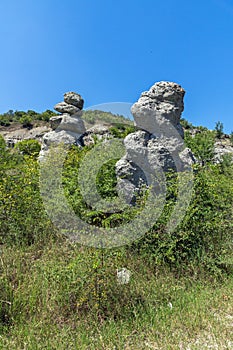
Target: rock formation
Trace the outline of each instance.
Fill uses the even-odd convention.
[[[63,114],[55,116],[50,119],[50,125],[52,130],[44,135],[43,139],[42,148],[39,156],[39,160],[42,160],[48,151],[50,145],[56,144],[63,143],[67,145],[72,145],[72,144],[81,146],[80,138],[86,131],[84,123],[81,118],[84,101],[80,95],[74,92],[68,92],[64,94],[64,102],[57,103],[54,108],[58,112]]]
[[[85,146],[89,146],[95,144],[95,138],[99,140],[104,140],[112,138],[111,134],[108,127],[103,125],[94,125],[94,126],[90,128],[84,133],[80,139],[81,143]]]
[[[184,106],[183,100],[185,92],[181,86],[177,84],[169,82],[159,82],[152,86],[149,91],[142,93],[138,101],[132,106],[131,111],[134,116],[135,124],[139,130],[130,134],[124,139],[124,143],[126,150],[125,156],[116,163],[116,172],[118,180],[118,189],[128,203],[134,202],[135,196],[143,185],[150,186],[154,180],[165,176],[163,173],[172,170],[181,172],[187,170],[195,161],[194,157],[191,151],[184,147],[183,136],[183,130],[180,124],[180,119]]]
[[[134,117],[135,123],[138,128],[146,131],[150,133],[154,134],[159,137],[167,134],[170,138],[171,124],[180,134],[183,138],[183,130],[180,124],[180,120],[181,114],[184,109],[184,105],[183,100],[185,93],[184,89],[179,85],[175,83],[169,82],[158,82],[151,87],[150,90],[142,93],[140,99],[132,106],[131,111]]]
[[[214,157],[214,163],[220,163],[223,159],[225,155],[228,155],[232,160],[233,162],[233,146],[230,141],[227,137],[229,135],[225,135],[222,140],[219,140],[215,142]]]

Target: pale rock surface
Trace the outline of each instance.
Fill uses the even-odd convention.
[[[65,102],[61,102],[57,104],[54,107],[55,110],[60,113],[68,113],[69,115],[73,115],[78,113],[79,111],[80,113],[80,109],[77,107],[70,104],[68,104]]]
[[[57,130],[58,131],[59,131],[63,130],[72,132],[80,135],[80,136],[86,131],[85,127],[84,122],[80,117],[76,117],[74,114],[72,117],[68,114],[67,113],[62,115],[62,119],[60,124],[58,125]]]
[[[90,128],[84,133],[83,134],[81,139],[84,146],[89,146],[95,144],[95,137],[99,140],[108,139],[112,136],[111,135],[109,131],[109,128],[103,125],[94,125],[94,126]]]
[[[183,130],[180,124],[181,115],[184,108],[183,100],[185,92],[183,88],[177,84],[169,82],[159,82],[151,87],[149,91],[142,93],[138,101],[132,106],[131,111],[134,117],[135,124],[139,130],[130,134],[124,139],[124,143],[126,150],[125,156],[116,163],[116,173],[118,181],[118,190],[125,199],[127,203],[133,203],[135,199],[135,195],[140,192],[141,186],[150,186],[154,179],[159,177],[163,177],[163,173],[171,170],[179,172],[188,171],[195,162],[195,158],[190,150],[184,146],[183,135]]]
[[[66,146],[77,145],[81,147],[81,143],[80,139],[82,135],[86,131],[85,127],[84,122],[81,118],[83,105],[84,102],[82,98],[79,94],[73,92],[69,92],[64,94],[64,102],[59,103],[55,105],[54,109],[63,114],[50,118],[50,123],[52,130],[44,135],[42,144],[42,148],[39,157],[39,161],[43,161],[49,151],[49,147],[52,145],[56,145],[63,144]]]
[[[226,139],[223,141],[218,141],[215,143],[215,147],[214,154],[215,152],[214,161],[216,163],[220,163],[225,155],[227,155],[231,156],[233,162],[233,145],[232,145],[229,143],[231,142]],[[228,142],[226,142],[227,140]]]
[[[175,83],[171,82],[160,82],[153,85],[150,90],[142,93],[138,101],[132,106],[131,111],[134,117],[135,123],[137,127],[144,130],[154,134],[159,137],[166,131],[170,124],[176,128],[179,133],[183,136],[182,128],[180,124],[180,120],[181,114],[184,109],[184,104],[183,100],[185,93],[184,89],[179,85]]]
[[[78,140],[78,138],[82,135],[68,131],[63,130],[59,131],[51,131],[45,134],[43,138],[43,142],[44,142],[46,146],[51,146],[49,145],[63,143],[66,145],[69,145],[76,144]]]
[[[60,144],[64,145],[66,147],[70,147],[71,145],[75,145],[81,147],[81,142],[80,144],[79,138],[81,135],[63,130],[59,131],[51,131],[45,134],[43,138],[42,146],[38,159],[38,161],[43,161],[49,151],[49,147],[53,146],[57,146]]]

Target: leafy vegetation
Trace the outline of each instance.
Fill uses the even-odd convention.
[[[4,114],[0,114],[0,125],[3,126],[9,126],[13,124],[14,123],[20,123],[25,127],[31,127],[34,121],[43,121],[48,122],[51,117],[56,115],[58,114],[50,110],[47,110],[41,113],[36,112],[32,110],[28,110],[27,112],[23,111],[16,111],[10,110]]]
[[[214,133],[208,130],[203,130],[201,133],[200,129],[195,135],[191,135],[189,132],[185,132],[185,142],[187,146],[191,149],[193,153],[202,164],[203,166],[212,161],[214,157],[214,149],[215,137]]]
[[[24,140],[19,142],[15,145],[15,149],[18,149],[22,154],[36,157],[39,155],[41,148],[41,146],[39,142],[33,139],[28,139],[30,140]]]
[[[219,139],[223,136],[224,132],[222,131],[224,130],[223,123],[219,121],[218,121],[215,126],[216,137]]]
[[[128,134],[136,131],[136,127],[132,125],[128,125],[125,123],[114,123],[114,127],[113,125],[110,129],[110,133],[114,136],[120,138],[125,138]]]
[[[133,124],[132,120],[128,119],[127,120],[124,116],[117,114],[117,115],[110,113],[112,112],[107,112],[96,110],[86,110],[84,111],[83,112],[82,119],[87,122],[91,124],[95,124],[97,121],[100,122],[111,124],[112,123],[116,123],[133,125]]]
[[[187,130],[188,129],[192,129],[194,128],[193,124],[184,118],[181,118],[180,122],[183,128]]]
[[[39,165],[36,158],[41,145],[31,140],[21,142],[13,149],[8,149],[0,136],[0,238],[1,248],[0,271],[0,349],[136,349],[204,349],[208,346],[223,348],[232,348],[233,340],[230,322],[233,315],[232,303],[233,273],[233,202],[233,163],[226,156],[219,165],[212,162],[215,133],[204,129],[192,136],[188,131],[184,140],[201,162],[194,167],[193,196],[183,221],[171,234],[164,229],[177,200],[177,176],[173,173],[167,174],[166,182],[167,186],[166,203],[161,217],[142,238],[125,247],[103,250],[72,244],[56,230],[46,213],[40,192]],[[81,162],[94,146],[80,148],[73,146],[65,159],[62,175],[63,190],[69,204],[77,215],[90,224],[99,227],[114,227],[132,220],[143,208],[146,196],[139,198],[135,207],[124,209],[115,213],[94,210],[84,201],[79,187],[78,176]],[[114,168],[116,160],[104,162],[97,175],[96,186],[101,197],[110,200],[117,197],[116,180]],[[130,123],[115,122],[111,129],[112,136],[122,138],[135,129]],[[116,279],[116,270],[126,266],[133,274],[128,285],[118,285]],[[24,115],[16,112],[17,116],[18,120]],[[34,121],[36,117],[30,111],[30,116]]]

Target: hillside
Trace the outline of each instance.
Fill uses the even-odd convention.
[[[84,111],[82,116],[86,130],[76,144],[70,144],[66,154],[63,148],[50,147],[50,152],[38,163],[38,157],[46,139],[45,135],[53,132],[49,119],[55,123],[61,116],[48,110],[42,114],[32,111],[6,114],[1,117],[5,124],[0,127],[0,242],[1,246],[0,273],[0,349],[59,349],[107,349],[143,350],[148,349],[232,349],[233,345],[233,297],[233,186],[232,135],[225,135],[218,124],[213,132],[203,127],[195,127],[181,118],[182,131],[177,123],[175,132],[176,142],[184,142],[180,135],[184,135],[185,157],[181,159],[185,167],[176,172],[172,167],[171,157],[160,140],[123,117],[111,113],[95,111]],[[142,174],[138,168],[133,168],[131,159],[137,152],[142,155],[142,167],[147,153],[152,161],[159,158],[159,166],[164,171],[156,173],[157,180],[153,199],[151,187],[143,183],[140,191],[136,192],[134,201],[119,201],[119,179],[134,185],[143,180],[134,175]],[[129,158],[122,153],[122,139],[124,139]],[[156,214],[160,204],[159,217],[151,217],[151,211]],[[167,137],[168,147],[178,147],[173,143]],[[168,83],[180,92],[180,86]],[[190,176],[187,182],[185,176],[187,168]],[[183,220],[177,221],[177,212]],[[148,216],[151,222],[148,228],[147,221]]]

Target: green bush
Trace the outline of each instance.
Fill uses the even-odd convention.
[[[23,245],[29,245],[40,241],[53,235],[54,230],[45,212],[39,189],[39,180],[38,163],[34,158],[30,157],[21,158],[22,156],[16,154],[8,156],[7,163],[3,162],[0,166],[0,239],[1,243]]]
[[[93,124],[97,121],[99,121],[111,124],[119,123],[130,124],[128,125],[133,125],[133,122],[129,119],[121,115],[117,115],[110,112],[106,112],[98,110],[85,110],[87,111],[83,111],[82,119],[87,122],[91,124]]]
[[[175,232],[170,233],[166,231],[165,227],[176,200],[176,188],[174,178],[168,181],[168,188],[169,196],[163,214],[151,230],[140,240],[132,245],[133,250],[137,250],[148,257],[148,259],[156,261],[157,264],[165,262],[171,264],[175,264],[179,263],[184,264],[195,260],[211,269],[227,266],[231,269],[233,241],[232,207],[233,201],[233,168],[231,168],[231,175],[227,174],[223,174],[219,165],[212,165],[207,168],[196,166],[195,173],[192,201],[186,211],[185,217],[180,225],[176,228]],[[226,256],[229,261],[226,261]]]
[[[127,135],[136,131],[136,127],[132,125],[129,125],[121,123],[114,123],[114,124],[109,130],[111,134],[115,137],[120,138],[125,138]]]
[[[3,126],[9,126],[10,124],[10,120],[4,115],[0,115],[0,125]]]
[[[3,152],[5,152],[6,148],[6,143],[2,135],[0,135],[0,152],[2,156]]]
[[[31,116],[25,114],[25,115],[22,116],[19,120],[19,121],[23,126],[24,127],[31,127],[32,125],[32,117],[29,117]]]
[[[139,240],[131,245],[130,251],[137,254],[145,255],[148,260],[152,260],[158,264],[167,263],[172,266],[178,262],[184,264],[193,259],[197,259],[208,267],[219,268],[227,265],[226,258],[232,256],[232,228],[233,168],[232,163],[225,162],[215,165],[208,161],[205,166],[195,165],[195,172],[192,201],[186,211],[186,216],[178,228],[172,233],[167,233],[165,228],[177,199],[177,177],[175,173],[166,173],[166,183],[167,187],[166,202],[162,215],[153,225],[150,231]],[[30,156],[39,152],[38,143],[29,141],[18,143],[17,148],[29,156],[26,157],[18,153],[6,149],[4,139],[0,138],[1,157],[0,162],[0,234],[2,242],[10,244],[32,244],[56,233],[45,212],[40,194],[39,183],[39,172],[37,160]],[[114,213],[94,210],[84,201],[79,187],[78,176],[81,162],[93,146],[80,149],[74,146],[69,152],[64,164],[62,176],[63,191],[70,205],[78,216],[90,224],[105,227],[114,227],[131,221],[141,210],[146,200],[146,196],[139,198],[135,207],[120,210]],[[116,188],[115,165],[116,160],[112,160],[103,164],[97,175],[96,186],[101,198],[111,199],[117,196]],[[195,142],[193,148],[199,149],[199,142]]]
[[[201,163],[203,165],[204,165],[212,161],[214,157],[214,149],[215,137],[214,133],[208,130],[204,130],[204,131],[198,133],[193,136],[188,132],[185,132],[185,143],[192,151],[196,157]]]
[[[38,156],[41,149],[41,146],[39,142],[33,139],[29,139],[31,140],[25,140],[18,142],[15,146],[15,148],[21,152],[22,154],[26,155],[33,156],[37,157]]]
[[[215,126],[216,137],[220,139],[223,135],[224,134],[223,129],[224,129],[223,124],[222,122],[218,121]]]

